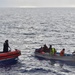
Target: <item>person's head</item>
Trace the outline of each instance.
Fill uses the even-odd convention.
[[[5,40],[6,43],[8,43],[8,40]]]
[[[63,50],[64,51],[65,51],[64,47]]]
[[[44,48],[46,45],[47,44],[44,44]]]

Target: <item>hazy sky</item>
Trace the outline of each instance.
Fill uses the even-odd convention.
[[[9,7],[14,6],[12,7],[16,6],[17,7],[18,6],[23,7],[21,6],[26,7],[75,7],[75,0],[0,0],[0,7]]]

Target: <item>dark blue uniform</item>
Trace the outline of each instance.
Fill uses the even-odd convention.
[[[3,52],[8,52],[8,48],[9,46],[8,41],[7,39],[3,45]]]

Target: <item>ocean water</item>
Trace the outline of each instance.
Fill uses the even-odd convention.
[[[44,60],[40,60],[34,56],[34,52],[36,48],[39,48],[45,44],[49,47],[49,46],[51,43],[53,47],[56,48],[56,49],[59,53],[61,49],[64,48],[66,49],[65,53],[72,53],[75,49],[75,8],[0,8],[0,50],[1,52],[3,48],[3,44],[6,39],[10,40],[9,41],[9,44],[12,50],[17,49],[21,50],[21,57],[20,55],[19,60],[16,64],[3,66],[1,67],[0,65],[0,75],[75,75],[75,64],[73,67],[72,64],[69,64],[69,65],[63,62],[63,63],[56,61]]]

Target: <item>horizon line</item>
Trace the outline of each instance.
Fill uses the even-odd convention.
[[[0,6],[0,8],[75,8],[75,6]]]

